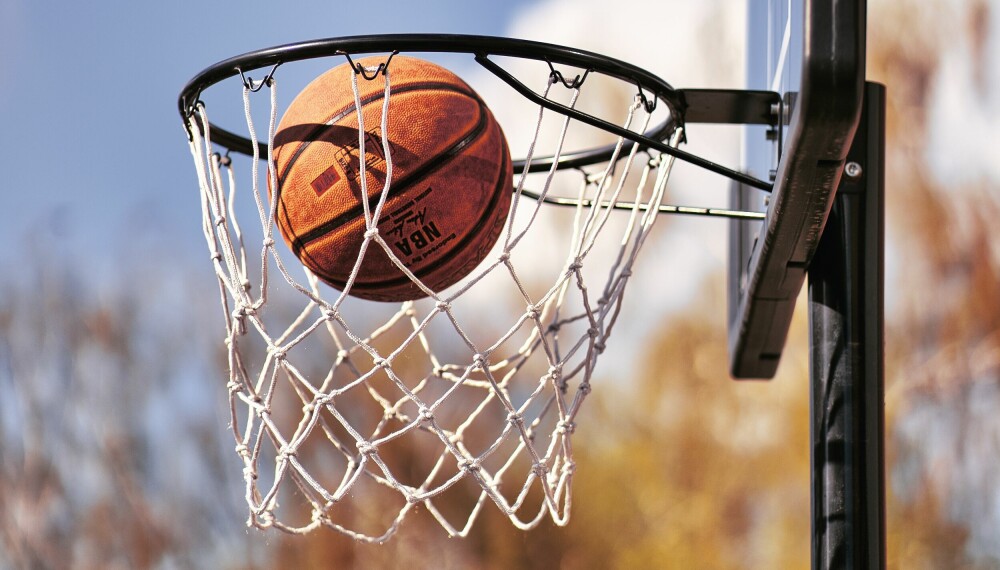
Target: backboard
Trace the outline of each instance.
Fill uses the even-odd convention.
[[[731,206],[735,209],[767,211],[764,221],[733,220],[730,231],[729,310],[730,374],[735,378],[770,378],[775,374],[797,297],[821,235],[844,168],[846,155],[860,117],[864,80],[866,0],[749,0],[747,19],[747,89],[777,92],[782,102],[773,109],[773,125],[748,125],[744,126],[741,169],[754,177],[774,183],[770,193],[733,182]]]

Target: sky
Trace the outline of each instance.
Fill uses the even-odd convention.
[[[0,138],[0,168],[6,175],[0,191],[5,203],[0,215],[0,272],[11,275],[30,270],[39,259],[65,268],[86,287],[127,286],[136,261],[161,264],[168,271],[192,271],[207,284],[211,274],[202,234],[197,183],[176,102],[181,89],[197,72],[228,57],[272,46],[319,38],[378,33],[433,32],[511,36],[562,44],[607,54],[647,69],[677,86],[741,86],[742,1],[647,6],[648,21],[636,20],[632,10],[612,10],[597,0],[430,1],[383,4],[377,15],[371,4],[309,0],[288,5],[257,0],[237,4],[189,1],[143,4],[118,0],[60,5],[58,18],[45,3],[9,0],[0,5],[0,72],[7,79],[0,88],[3,129]],[[674,252],[661,263],[649,264],[645,279],[633,281],[636,298],[656,299],[659,306],[681,308],[700,290],[702,277],[725,266],[726,222],[678,218],[660,246]],[[678,191],[671,199],[700,198],[706,188],[716,188],[715,205],[725,205],[725,178],[683,165],[674,173]],[[709,58],[667,57],[644,41],[624,42],[615,30],[635,29],[635,38],[655,38],[668,16],[691,24],[671,28],[672,41],[713,55]],[[738,157],[738,136],[710,132],[690,137],[687,149],[732,164]],[[210,107],[210,116],[242,117],[237,89],[222,107]],[[643,319],[636,328],[657,326],[657,319]],[[718,50],[718,37],[730,43]],[[493,109],[503,120],[504,109]]]
[[[500,35],[528,0],[468,2],[445,0],[400,3],[376,8],[374,3],[314,1],[282,3],[253,0],[239,3],[182,1],[143,3],[120,0],[54,4],[24,0],[6,0],[0,4],[0,115],[0,170],[6,174],[0,190],[4,203],[0,216],[0,272],[18,272],[31,256],[44,256],[88,274],[108,275],[123,267],[124,257],[152,251],[157,255],[185,257],[202,253],[197,186],[175,101],[183,85],[200,70],[216,62],[238,54],[275,45],[318,38],[371,33],[436,32]]]

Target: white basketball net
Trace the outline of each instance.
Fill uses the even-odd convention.
[[[394,306],[358,300],[322,284],[275,240],[275,204],[269,201],[259,162],[271,159],[277,112],[275,81],[267,81],[270,97],[267,157],[252,156],[249,195],[239,195],[231,161],[214,150],[205,105],[199,103],[190,119],[191,149],[200,185],[204,232],[218,280],[225,315],[231,426],[243,467],[249,526],[304,533],[325,525],[365,542],[382,542],[394,534],[408,514],[424,510],[452,536],[465,536],[487,502],[495,504],[520,529],[532,528],[548,517],[561,526],[569,520],[574,467],[572,439],[580,406],[591,389],[591,375],[613,327],[635,259],[656,220],[673,159],[619,146],[603,171],[584,175],[570,170],[577,205],[567,209],[524,198],[525,180],[536,180],[543,197],[566,185],[555,168],[543,175],[515,175],[516,188],[505,230],[492,254],[470,276],[444,292],[425,289],[429,298]],[[365,244],[395,256],[376,230],[385,192],[376,209],[366,212]],[[651,119],[637,99],[621,111],[625,128],[643,132]],[[255,200],[260,228],[243,230],[236,220],[241,198]],[[255,151],[259,142],[251,113],[252,81],[242,91],[248,130]],[[538,256],[553,255],[548,281],[526,274],[524,267],[539,267]],[[553,156],[563,152],[569,118],[560,121]],[[531,161],[546,111],[539,109],[528,156]],[[566,226],[559,243],[552,243],[552,224]],[[390,98],[391,73],[384,73],[385,95]],[[632,204],[626,211],[609,207],[614,202]],[[364,137],[359,137],[363,181]],[[384,105],[382,125],[391,120]],[[544,96],[558,83],[551,78]],[[679,128],[670,143],[678,144]]]

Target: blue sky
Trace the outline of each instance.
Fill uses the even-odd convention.
[[[203,253],[196,180],[175,103],[180,89],[196,72],[222,59],[264,47],[317,38],[373,33],[436,32],[501,35],[517,11],[531,0],[485,1],[366,2],[304,1],[284,3],[255,0],[236,2],[136,2],[121,0],[51,3],[22,0],[4,0],[0,5],[0,101],[3,120],[0,129],[0,169],[4,174],[0,220],[0,273],[23,269],[32,255],[71,265],[81,273],[113,273],[124,265],[120,256],[143,254],[187,257]]]

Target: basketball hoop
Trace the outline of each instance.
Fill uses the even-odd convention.
[[[573,472],[573,432],[599,357],[611,336],[636,259],[660,212],[761,220],[763,213],[666,204],[666,186],[676,158],[761,189],[771,185],[680,149],[686,120],[700,109],[697,99],[637,67],[589,52],[535,42],[469,36],[401,35],[332,39],[288,45],[245,54],[207,68],[186,85],[178,101],[199,181],[204,232],[218,282],[225,319],[231,425],[243,471],[250,526],[303,533],[325,526],[370,543],[388,540],[411,513],[424,509],[452,536],[466,536],[485,504],[493,503],[519,528],[532,528],[547,518],[560,525],[569,521]],[[286,64],[323,58],[355,67],[355,82],[376,81],[391,93],[393,55],[403,53],[468,53],[493,76],[533,105],[534,127],[526,136],[526,155],[515,163],[510,213],[496,248],[466,277],[440,292],[419,284],[428,297],[392,306],[360,300],[326,286],[275,241],[276,205],[269,197],[267,176],[273,176],[278,87]],[[247,130],[223,129],[210,121],[204,95],[212,85],[238,76]],[[581,97],[598,76],[629,94],[616,109],[581,111]],[[605,146],[571,148],[580,128],[615,139]],[[381,65],[367,67],[354,63],[359,54],[385,54]],[[254,112],[265,95],[268,125],[263,136]],[[239,225],[237,218],[255,210],[258,223]],[[769,110],[769,101],[758,98],[750,102]],[[381,128],[393,119],[383,110]]]

